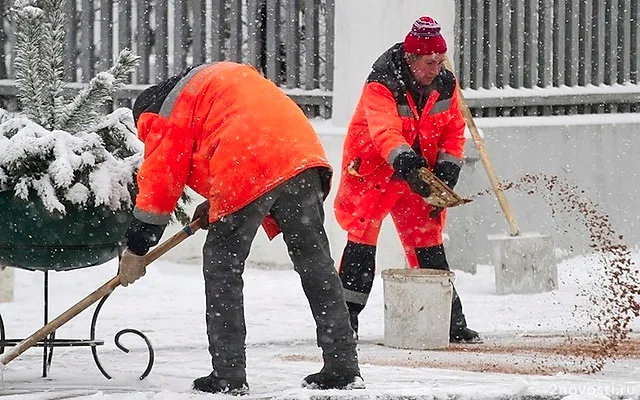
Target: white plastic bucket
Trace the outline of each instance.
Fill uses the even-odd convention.
[[[427,269],[404,269],[387,269],[382,272],[384,297],[384,342],[386,346],[405,349],[439,349],[448,347],[451,315],[451,308],[454,274],[450,271]]]

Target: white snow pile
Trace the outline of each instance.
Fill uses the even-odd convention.
[[[19,114],[10,117],[8,113],[0,115],[0,191],[13,191],[15,196],[26,201],[33,195],[38,197],[49,212],[66,213],[65,204],[81,206],[105,206],[114,211],[132,206],[131,192],[135,185],[135,175],[141,162],[143,146],[137,137],[131,109],[120,108],[105,117],[97,124],[84,131],[72,133],[61,130],[49,130]]]

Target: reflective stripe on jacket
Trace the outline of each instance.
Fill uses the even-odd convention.
[[[149,89],[146,96],[141,95],[139,104],[134,107],[139,137],[145,144],[144,160],[138,175],[139,193],[136,200],[136,216],[157,224],[167,221],[186,184],[210,201],[210,221],[213,222],[240,209],[275,187],[308,168],[325,167],[329,178],[331,170],[320,140],[300,108],[275,85],[260,75],[253,67],[229,62],[220,62],[196,67],[183,77],[166,81]]]

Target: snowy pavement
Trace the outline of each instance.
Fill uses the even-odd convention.
[[[579,331],[584,324],[581,312],[588,309],[586,300],[578,295],[583,289],[599,285],[599,266],[588,258],[579,257],[559,264],[560,289],[543,295],[496,295],[492,266],[479,266],[477,274],[456,273],[456,286],[462,298],[469,325],[483,333],[486,339],[482,347],[456,347],[443,351],[400,350],[384,346],[384,323],[382,278],[377,275],[370,301],[361,317],[359,348],[362,374],[368,387],[363,391],[317,391],[300,388],[301,378],[321,368],[320,349],[315,346],[315,327],[297,276],[292,270],[265,270],[248,267],[244,275],[247,328],[248,381],[252,391],[247,399],[499,399],[515,398],[522,399],[640,399],[640,359],[636,354],[607,364],[601,372],[590,375],[568,372],[576,369],[574,362],[551,354],[522,351],[518,344],[531,343],[541,347],[562,343],[563,333]],[[204,399],[213,396],[194,392],[189,388],[193,379],[211,372],[205,331],[203,283],[199,266],[159,260],[150,267],[146,276],[128,288],[118,288],[107,301],[99,315],[96,336],[107,343],[97,347],[100,363],[115,378],[107,381],[95,366],[89,348],[56,348],[49,377],[42,379],[42,348],[32,348],[5,367],[0,395],[7,399],[48,400],[68,398],[81,399]],[[15,302],[0,304],[7,337],[24,338],[42,326],[43,273],[16,270]],[[113,277],[117,268],[115,260],[101,266],[74,271],[50,273],[50,320]],[[133,335],[123,335],[121,342],[132,351],[126,355],[113,345],[114,334],[126,327],[141,330],[150,339],[155,351],[155,362],[150,375],[141,381],[137,378],[145,369],[148,358],[144,341]],[[88,338],[92,308],[60,328],[58,338]],[[635,332],[640,332],[640,320],[633,324]],[[633,333],[633,341],[640,343],[640,335]],[[495,346],[509,350],[495,351]]]

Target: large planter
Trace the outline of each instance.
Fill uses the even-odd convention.
[[[113,211],[105,207],[81,209],[71,204],[65,204],[67,214],[48,212],[37,198],[27,202],[14,197],[12,190],[0,192],[0,265],[11,266],[31,270],[51,270],[62,271],[102,264],[118,256],[118,248],[124,241],[124,235],[131,219],[131,210]]]

